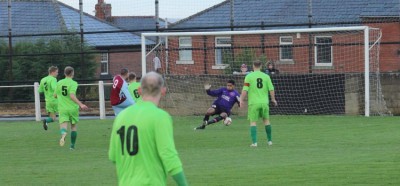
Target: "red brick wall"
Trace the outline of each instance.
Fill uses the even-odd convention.
[[[309,47],[307,46],[309,42],[309,34],[302,33],[299,38],[294,34],[270,34],[265,37],[264,45],[268,47],[264,51],[268,60],[277,61],[277,66],[281,72],[290,73],[309,73],[309,61],[312,61],[312,73],[331,73],[354,72],[364,72],[364,49],[363,45],[357,46],[333,46],[333,64],[332,68],[321,68],[315,67],[314,50],[312,46],[311,55],[311,59],[309,59]],[[179,64],[175,64],[179,57],[179,51],[170,51],[169,57],[170,71],[171,74],[204,74],[204,61],[207,62],[207,70],[208,74],[221,74],[224,70],[216,70],[211,68],[215,63],[215,50],[213,49],[215,45],[215,36],[207,36],[207,58],[204,59],[205,54],[203,50],[204,44],[202,36],[196,36],[192,38],[192,46],[195,50],[191,51],[194,63],[185,65]],[[388,45],[384,44],[380,46],[380,72],[400,71],[400,59],[398,52],[400,48],[399,44],[394,44]],[[294,64],[287,64],[279,62],[279,36],[293,36],[293,45],[298,46],[293,49],[293,54]],[[381,42],[396,42],[400,41],[400,27],[399,23],[384,23],[386,24],[370,25],[367,26],[378,27],[382,28],[383,37]],[[315,36],[332,36],[333,43],[363,43],[363,32],[356,33],[348,33],[345,35],[341,34],[340,36],[320,33],[316,35],[311,35],[313,44]],[[237,47],[244,43],[244,46],[254,46],[257,56],[261,56],[263,51],[256,48],[261,46],[261,37],[253,35],[249,36],[243,35],[239,37],[233,37],[233,46]],[[170,49],[175,49],[179,48],[177,38],[170,38],[169,43]],[[235,55],[239,54],[241,49],[234,49]]]
[[[396,72],[400,71],[400,56],[399,52],[400,48],[400,44],[382,44],[380,47],[380,67],[381,71],[386,72]],[[376,24],[368,24],[368,26],[378,28],[380,28],[382,32],[382,41],[380,42],[399,42],[400,40],[400,23],[398,22],[392,22],[394,23]]]
[[[143,75],[142,74],[141,65],[141,53],[139,52],[127,52],[125,53],[109,53],[109,73],[112,77],[120,73],[120,69],[123,68],[128,68],[129,70],[130,71],[135,73],[139,76]],[[99,54],[96,58],[97,63],[98,61],[97,77],[100,77],[100,56]]]

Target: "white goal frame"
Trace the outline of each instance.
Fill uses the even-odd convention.
[[[170,36],[207,36],[211,35],[215,36],[230,35],[240,35],[263,34],[298,33],[320,32],[319,33],[327,32],[340,31],[363,31],[364,35],[364,83],[365,87],[364,96],[365,107],[365,111],[364,115],[367,117],[370,116],[370,86],[369,88],[370,80],[370,64],[370,49],[377,43],[372,43],[371,48],[369,41],[369,29],[376,29],[366,26],[354,26],[350,27],[340,27],[318,28],[289,29],[263,30],[239,31],[224,31],[202,32],[181,32],[159,33],[142,33],[141,38],[141,45],[142,69],[142,74],[145,74],[147,72],[146,65],[146,57],[149,53],[146,53],[146,41],[148,37],[156,37],[160,36],[168,38]],[[156,43],[156,46],[160,45],[162,43]],[[378,40],[379,41],[381,36],[380,36]],[[167,40],[164,42],[168,42],[168,39]]]

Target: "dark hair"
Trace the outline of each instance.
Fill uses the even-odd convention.
[[[227,83],[232,83],[230,84],[235,85],[235,81],[231,79],[230,81],[229,79]]]
[[[253,62],[254,67],[259,68],[260,68],[262,63],[261,62],[260,60],[257,60]]]
[[[130,73],[129,74],[128,79],[130,80],[128,81],[136,80],[136,74],[132,72]]]
[[[122,74],[123,76],[128,74],[129,70],[126,68],[122,68],[120,72],[121,76]]]
[[[71,76],[74,71],[74,68],[70,66],[66,66],[68,67],[65,67],[64,72],[65,75],[67,76]]]

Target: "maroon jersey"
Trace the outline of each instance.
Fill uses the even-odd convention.
[[[113,106],[118,105],[123,102],[127,99],[127,94],[126,96],[124,92],[129,92],[128,90],[128,86],[125,80],[119,75],[118,75],[113,78],[113,83],[110,97],[111,105]],[[125,91],[123,90],[126,89]]]

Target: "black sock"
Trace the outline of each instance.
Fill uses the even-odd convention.
[[[203,121],[208,121],[210,116],[209,115],[205,115],[203,119]]]
[[[211,124],[216,123],[222,120],[223,119],[225,119],[221,116],[219,116],[217,117],[212,120],[208,121],[208,124]]]

